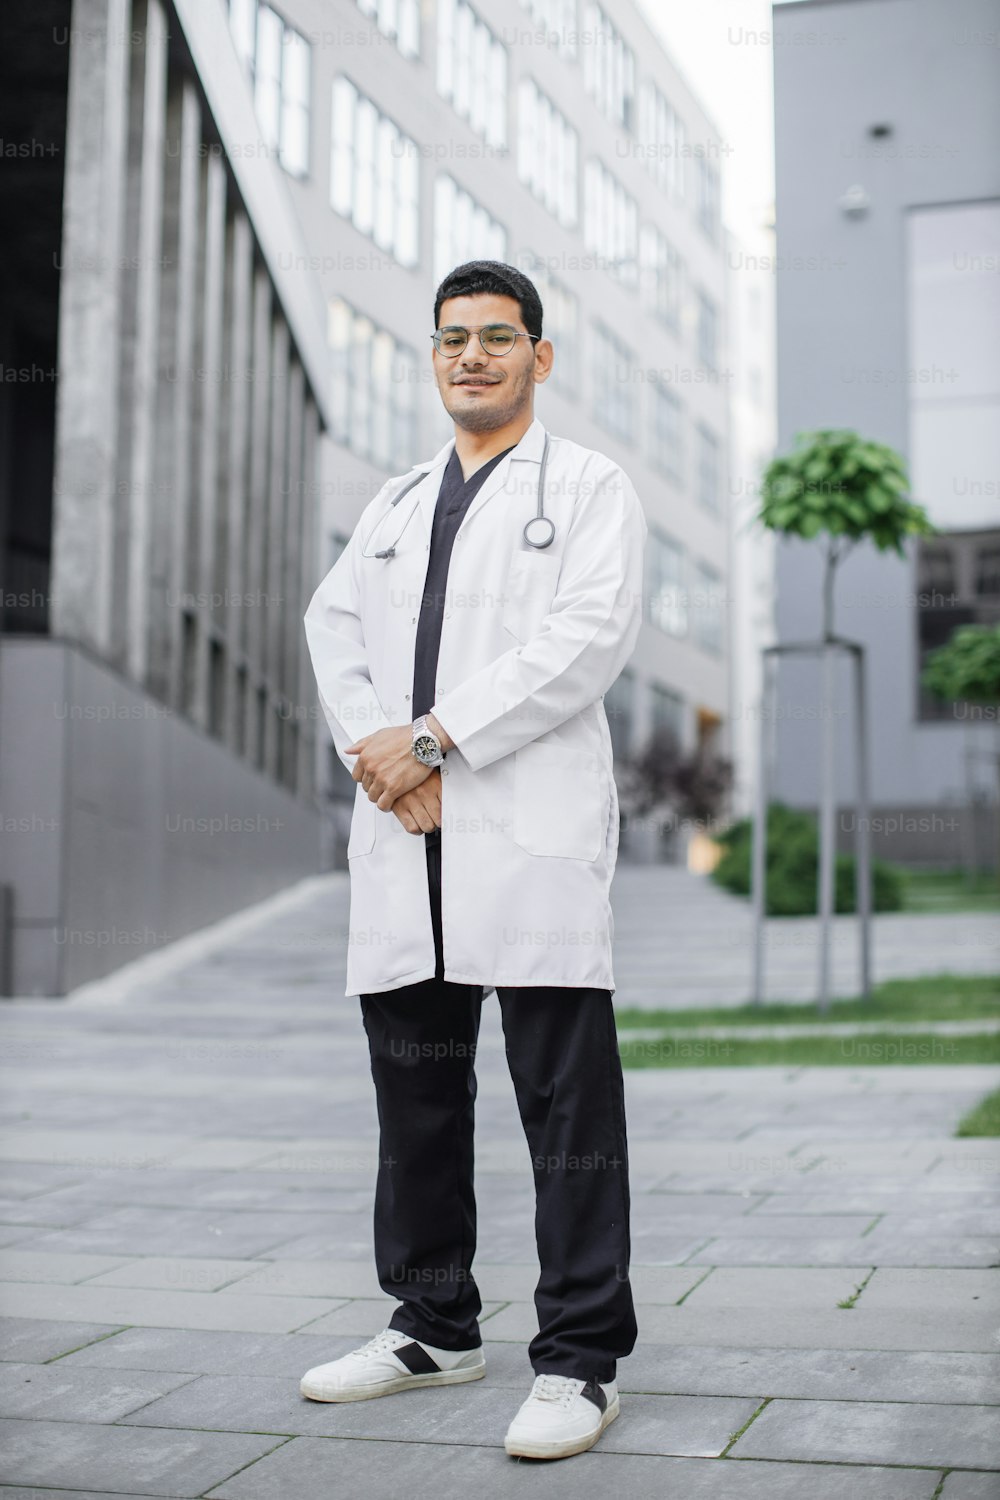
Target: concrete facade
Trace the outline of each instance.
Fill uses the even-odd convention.
[[[314,278],[284,273],[280,258],[301,253],[301,235],[280,170],[259,138],[251,96],[232,50],[224,8],[185,0],[43,0],[28,17],[4,20],[7,66],[23,70],[4,85],[25,148],[5,186],[22,232],[5,247],[0,402],[4,629],[0,780],[6,844],[2,869],[6,984],[14,993],[59,994],[165,940],[199,927],[319,867],[318,820],[314,806],[315,721],[303,707],[315,697],[302,626],[318,538],[315,477],[327,373]],[[43,360],[41,390],[31,407],[20,387]],[[246,836],[252,811],[273,837]]]
[[[775,10],[775,27],[790,44],[775,46],[778,289],[779,447],[786,450],[798,430],[847,426],[898,449],[909,461],[913,497],[925,505],[942,535],[897,557],[858,547],[840,570],[836,624],[841,634],[863,641],[868,651],[875,852],[929,865],[988,864],[995,858],[997,717],[934,704],[918,686],[922,659],[960,623],[1000,619],[1000,499],[1000,297],[995,270],[1000,249],[1000,97],[996,88],[996,46],[1000,9],[995,0],[960,0],[943,7],[926,0],[809,0]],[[808,666],[786,665],[781,673],[781,721],[777,726],[777,794],[795,805],[816,805],[819,714],[818,675]],[[820,630],[818,549],[791,542],[778,549],[778,629],[782,640],[814,638]],[[841,833],[847,839],[853,787],[846,668],[838,706]]]

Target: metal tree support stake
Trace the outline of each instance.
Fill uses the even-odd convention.
[[[829,1009],[831,929],[835,889],[835,665],[838,653],[846,653],[854,666],[856,799],[857,821],[855,832],[855,893],[859,924],[859,959],[861,995],[871,997],[871,909],[872,905],[866,697],[864,648],[860,643],[831,635],[820,641],[780,644],[764,648],[763,659],[758,776],[753,823],[751,888],[753,917],[753,1003],[761,1004],[765,993],[765,949],[768,779],[768,728],[773,705],[777,705],[778,658],[784,655],[818,656],[823,662],[823,711],[821,765],[818,894],[820,924],[817,999],[820,1012]]]

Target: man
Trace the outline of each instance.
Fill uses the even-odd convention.
[[[348,854],[352,888],[347,994],[359,994],[381,1124],[373,1238],[380,1285],[402,1301],[385,1329],[360,1349],[305,1374],[301,1392],[314,1400],[343,1401],[482,1378],[486,1368],[477,1316],[483,1308],[471,1270],[477,1240],[473,1176],[474,1056],[484,992],[496,989],[518,1106],[533,1160],[540,1278],[534,1295],[540,1328],[528,1352],[537,1379],[506,1435],[508,1454],[553,1459],[589,1449],[619,1410],[615,1361],[633,1351],[637,1330],[629,1279],[629,1192],[623,1082],[612,1003],[610,886],[618,848],[618,806],[603,696],[630,657],[640,627],[642,555],[647,527],[635,490],[622,469],[598,452],[549,435],[533,414],[534,389],[550,375],[555,350],[542,335],[542,308],[535,286],[514,267],[487,261],[461,265],[440,285],[435,302],[433,373],[456,433],[433,459],[387,484],[367,507],[351,540],[310,603],[304,622],[323,709],[339,755],[358,783]]]

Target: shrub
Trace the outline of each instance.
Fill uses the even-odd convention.
[[[767,832],[766,914],[770,916],[815,915],[818,909],[818,877],[819,843],[817,820],[811,815],[774,802],[768,807]],[[752,849],[752,820],[743,818],[716,839],[724,850],[712,876],[722,887],[745,897],[751,893]],[[880,860],[872,861],[872,906],[875,911],[899,911],[903,901],[903,881],[899,869]],[[835,912],[844,913],[856,911],[855,860],[852,855],[838,854],[835,861]]]

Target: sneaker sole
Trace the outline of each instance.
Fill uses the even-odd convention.
[[[307,1388],[305,1381],[300,1384],[300,1393],[310,1400],[330,1403],[359,1401],[371,1399],[405,1390],[431,1386],[448,1385],[469,1382],[483,1378],[486,1372],[485,1361],[481,1365],[425,1374],[404,1376],[372,1386],[347,1387],[339,1390],[317,1387]]]
[[[617,1396],[608,1406],[602,1416],[601,1425],[597,1431],[582,1438],[560,1442],[522,1441],[505,1439],[505,1451],[509,1456],[542,1459],[556,1459],[574,1455],[587,1451],[595,1444],[611,1422],[618,1417],[620,1410],[620,1400]]]

